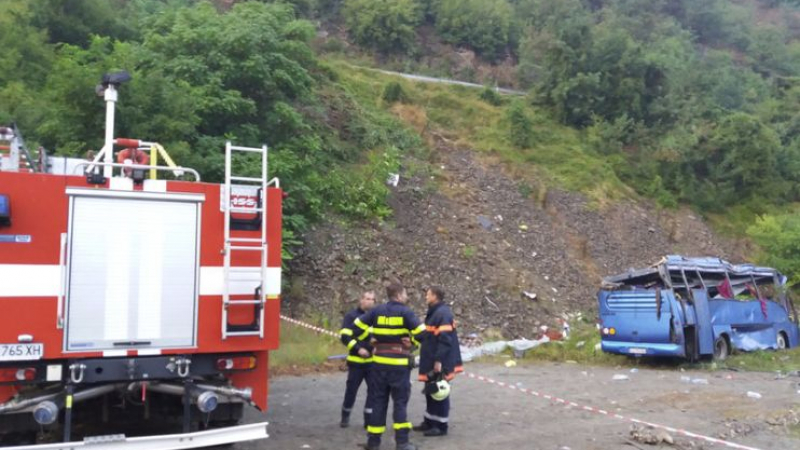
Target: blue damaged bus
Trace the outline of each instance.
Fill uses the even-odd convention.
[[[734,350],[784,349],[797,346],[800,342],[797,313],[786,286],[786,277],[774,269],[747,264],[735,265],[718,258],[690,258],[679,256],[667,256],[653,266],[605,278],[598,294],[603,352],[638,356],[681,357],[694,361],[707,355],[723,361]]]

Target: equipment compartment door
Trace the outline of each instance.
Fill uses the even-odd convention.
[[[201,196],[107,191],[96,190],[92,193],[72,193],[70,209],[69,254],[65,351],[123,350],[127,349],[193,347],[196,343],[196,326],[198,287],[198,264]]]

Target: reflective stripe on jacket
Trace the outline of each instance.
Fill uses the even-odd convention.
[[[353,330],[353,324],[355,320],[366,312],[358,308],[350,311],[344,316],[340,333],[340,340],[348,349],[347,362],[357,364],[365,364],[373,362],[371,357],[365,358],[360,356],[358,352],[360,348],[364,348],[371,353],[372,349],[367,342],[362,342],[358,340]]]
[[[407,338],[414,343],[417,337],[425,331],[425,326],[421,323],[412,310],[402,303],[394,301],[390,301],[384,304],[379,305],[354,320],[352,330],[357,340],[364,341],[371,336],[376,342],[373,354],[373,362],[378,366],[386,368],[408,369],[410,365],[410,348],[403,346],[403,339]]]

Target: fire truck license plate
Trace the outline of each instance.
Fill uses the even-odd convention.
[[[19,343],[17,344],[0,344],[0,361],[14,361],[37,360],[42,359],[44,355],[44,345],[40,343]]]
[[[647,350],[644,348],[630,348],[629,351],[630,354],[634,354],[641,355],[647,354]]]

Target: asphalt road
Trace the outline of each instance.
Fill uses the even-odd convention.
[[[642,369],[632,374],[631,369],[587,367],[571,364],[549,364],[507,368],[503,364],[467,366],[469,372],[492,377],[496,380],[560,397],[578,404],[601,408],[617,414],[689,431],[760,449],[800,449],[800,434],[788,429],[785,423],[796,423],[800,409],[800,377],[777,378],[773,373],[713,372],[682,372],[674,368],[659,370]],[[631,439],[632,423],[530,395],[462,376],[454,384],[450,434],[443,438],[425,438],[416,434],[412,439],[423,448],[442,450],[498,448],[521,448],[535,450],[585,450],[680,448],[724,448],[671,433],[676,446],[645,444]],[[247,422],[269,420],[270,438],[264,441],[239,444],[237,449],[355,449],[365,438],[357,414],[352,428],[340,429],[338,423],[345,373],[297,377],[278,377],[271,380],[270,409],[266,414],[248,413]],[[413,423],[421,422],[424,405],[419,383],[415,383],[409,411]],[[384,436],[383,448],[394,448],[392,435]],[[762,398],[756,399],[747,396],[748,391],[758,392]],[[629,380],[613,381],[614,375],[626,375]],[[363,395],[359,395],[356,411],[362,407]]]

